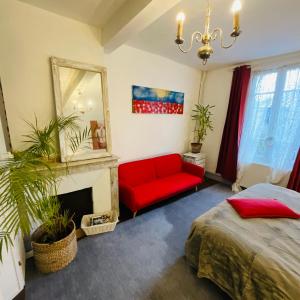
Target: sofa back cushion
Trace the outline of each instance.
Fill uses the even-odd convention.
[[[170,154],[168,155],[161,156],[159,157],[153,158],[156,176],[159,178],[167,177],[168,176],[178,173],[182,171],[182,159],[180,155],[178,154]]]
[[[119,179],[120,182],[127,184],[133,187],[136,186],[152,181],[156,179],[155,171],[153,163],[153,159],[144,159],[146,160],[142,160],[130,162],[122,164],[120,164],[118,169]]]

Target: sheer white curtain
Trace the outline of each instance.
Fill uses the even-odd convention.
[[[243,130],[239,151],[238,166],[239,164],[236,186],[243,185],[248,186],[254,183],[261,182],[268,182],[285,185],[295,160],[300,144],[300,65],[280,68],[266,71],[253,73],[248,97]]]

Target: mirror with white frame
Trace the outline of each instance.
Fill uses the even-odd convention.
[[[110,126],[107,93],[107,75],[104,67],[80,63],[60,58],[52,57],[51,60],[56,108],[57,115],[61,117],[65,117],[73,115],[78,117],[79,130],[82,132],[88,129],[90,138],[85,142],[83,146],[74,153],[71,146],[68,142],[68,137],[72,136],[72,132],[65,130],[61,132],[59,137],[61,156],[61,162],[89,159],[103,157],[111,155]]]

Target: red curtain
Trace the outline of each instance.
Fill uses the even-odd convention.
[[[236,67],[233,73],[232,83],[229,102],[226,119],[224,127],[216,172],[221,174],[223,178],[228,180],[231,182],[235,182],[237,173],[238,149],[242,130],[247,94],[251,72],[250,66]]]
[[[296,160],[292,171],[289,179],[288,186],[286,186],[290,189],[294,190],[298,192],[300,192],[300,148],[299,148]]]

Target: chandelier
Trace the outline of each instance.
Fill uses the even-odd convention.
[[[192,49],[194,41],[198,43],[202,43],[202,46],[198,50],[198,55],[201,60],[202,58],[203,65],[205,65],[213,52],[213,49],[210,43],[218,38],[220,39],[220,44],[222,48],[227,49],[231,47],[234,43],[241,32],[240,29],[240,16],[241,4],[240,0],[235,0],[232,5],[233,21],[233,30],[231,34],[232,40],[230,44],[225,44],[223,38],[223,31],[221,28],[217,28],[211,31],[210,32],[210,28],[211,8],[210,1],[208,0],[207,10],[206,15],[204,32],[195,31],[191,36],[190,45],[188,48],[184,49],[183,46],[184,42],[183,35],[183,24],[185,20],[185,15],[181,11],[177,16],[177,34],[175,42],[180,50],[184,53],[188,53]]]

